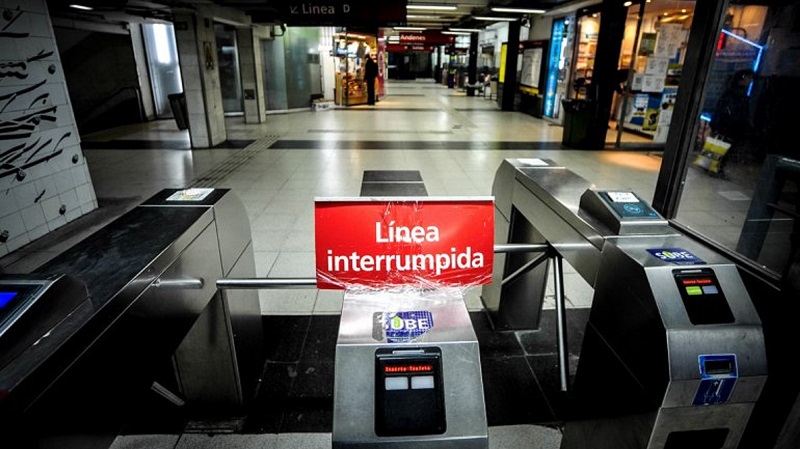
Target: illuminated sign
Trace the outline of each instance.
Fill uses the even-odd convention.
[[[399,373],[408,373],[433,372],[433,366],[429,364],[414,364],[412,365],[389,365],[384,367],[384,372],[388,374]]]
[[[317,201],[315,209],[315,233],[317,285],[321,289],[341,289],[353,286],[384,288],[393,285],[425,285],[464,286],[491,283],[494,246],[494,208],[492,199],[449,200],[425,197],[417,199],[377,200],[364,199]]]
[[[17,296],[17,292],[0,292],[0,308],[4,307],[8,304]]]

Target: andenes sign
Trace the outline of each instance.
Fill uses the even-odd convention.
[[[357,286],[376,288],[400,285],[414,285],[422,287],[479,285],[491,282],[494,247],[494,207],[492,198],[445,199],[425,198],[393,199],[317,199],[315,207],[315,229],[317,286],[321,289],[339,289]]]

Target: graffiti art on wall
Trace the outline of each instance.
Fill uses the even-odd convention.
[[[46,15],[24,10],[20,5],[27,5],[21,1],[18,6],[0,10],[0,195],[10,195],[15,188],[28,182],[52,176],[80,162],[82,158],[77,153],[67,161],[61,161],[52,166],[45,165],[66,156],[65,151],[74,147],[79,151],[75,126],[69,110],[68,98],[55,53],[55,41]],[[36,194],[25,200],[28,204],[19,204],[22,200],[17,199],[18,212],[60,192],[54,192],[54,183],[37,183]],[[7,234],[0,242],[16,236]],[[60,203],[59,211],[68,209]],[[3,211],[1,216],[14,211]],[[48,193],[45,185],[51,186]],[[8,231],[0,229],[0,233]]]

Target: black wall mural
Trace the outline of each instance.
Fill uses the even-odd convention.
[[[82,157],[63,79],[58,63],[55,44],[48,18],[41,13],[26,11],[22,6],[29,6],[31,2],[20,2],[18,6],[0,10],[0,195],[11,195],[16,186],[33,181],[28,176],[32,169],[42,166],[60,158],[68,159],[38,172],[37,178],[51,176],[81,162]],[[51,197],[59,192],[46,192],[45,187],[39,187],[34,198],[30,200],[34,205],[47,196]],[[0,229],[0,243],[16,237],[6,229]],[[17,204],[19,212],[32,204]],[[69,208],[61,204],[58,210],[65,211]],[[1,211],[0,217],[6,215],[9,211]]]

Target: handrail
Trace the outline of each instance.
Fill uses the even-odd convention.
[[[145,122],[145,115],[142,101],[141,88],[135,85],[121,86],[101,101],[89,107],[82,108],[79,114],[76,114],[77,117],[84,117],[84,113],[88,111],[96,111],[89,115],[87,120],[83,120],[84,123],[90,122],[96,117],[104,113],[113,105],[106,107],[114,98],[131,89],[135,93],[138,109],[139,122]]]

